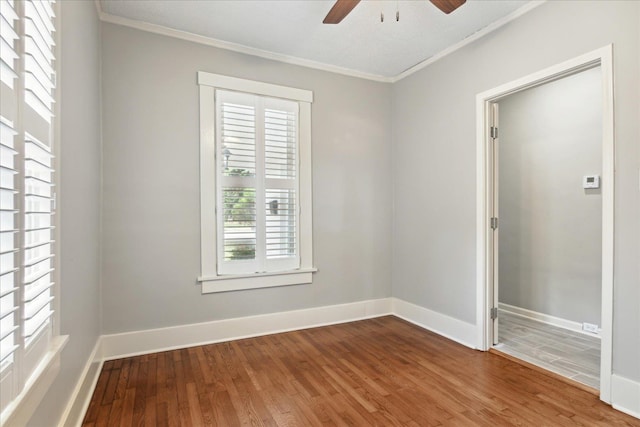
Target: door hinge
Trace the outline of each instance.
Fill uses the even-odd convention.
[[[494,139],[497,139],[498,137],[498,128],[493,126],[490,129],[490,137]]]
[[[498,308],[496,307],[492,307],[490,313],[491,320],[493,320],[497,319],[498,315]]]
[[[492,230],[496,230],[498,227],[498,218],[496,217],[492,217],[490,221],[490,226]]]

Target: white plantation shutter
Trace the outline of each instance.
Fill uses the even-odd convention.
[[[54,333],[52,319],[54,294],[53,279],[55,247],[53,243],[54,207],[54,188],[53,125],[55,98],[55,27],[54,2],[49,0],[23,1],[0,0],[0,81],[2,97],[0,108],[0,312],[2,317],[0,327],[0,408],[4,420],[6,416],[4,411],[19,394],[48,351]]]
[[[267,271],[274,271],[291,269],[299,267],[297,218],[299,209],[296,195],[298,187],[297,172],[298,165],[297,150],[298,118],[298,106],[296,102],[272,99],[264,99],[265,106],[264,113],[265,191],[266,217],[266,258],[265,263]]]
[[[17,256],[18,248],[16,236],[18,232],[16,219],[17,209],[16,201],[17,185],[16,155],[14,139],[16,134],[13,123],[0,115],[0,373],[11,366],[14,360],[14,352],[17,348],[18,308],[16,295],[18,279],[18,267]]]
[[[51,293],[53,264],[52,217],[53,180],[52,157],[49,147],[27,133],[25,137],[24,172],[24,244],[23,248],[24,258],[24,290],[23,294],[24,310],[24,328],[23,333],[27,346],[33,337],[47,325],[53,312],[51,308],[53,297]]]
[[[53,20],[54,16],[52,2],[37,0],[33,1],[29,0],[24,2],[25,13],[24,26],[25,31],[24,52],[25,102],[44,119],[49,123],[53,115],[53,90],[55,86],[53,65],[54,57]]]
[[[298,210],[296,193],[298,188],[297,171],[297,161],[298,106],[296,102],[263,97],[251,94],[217,90],[216,95],[216,116],[217,128],[216,147],[217,169],[217,205],[220,210],[217,216],[218,252],[218,274],[236,274],[290,270],[299,267],[297,218]]]
[[[225,96],[221,95],[220,114],[222,150],[223,169],[221,171],[223,176],[255,176],[256,166],[256,141],[255,106],[246,104],[253,102],[251,98],[238,94],[227,93]]]
[[[217,149],[220,166],[218,176],[218,204],[221,208],[221,213],[218,217],[218,234],[221,238],[218,243],[219,271],[224,274],[258,271],[258,261],[256,257],[258,250],[258,243],[256,199],[257,179],[256,174],[257,166],[256,157],[257,153],[256,134],[256,108],[253,96],[230,92],[220,91],[217,97],[217,109],[219,128]]]
[[[267,260],[276,260],[284,258],[295,257],[297,244],[296,211],[296,203],[295,190],[291,189],[266,189],[267,216],[266,221],[266,256]]]
[[[0,4],[0,80],[10,89],[14,89],[14,82],[17,77],[16,68],[16,64],[18,57],[15,46],[15,42],[19,37],[16,31],[16,25],[18,18],[15,8],[15,1],[2,1]]]
[[[24,38],[23,73],[24,77],[23,140],[23,181],[22,266],[22,338],[26,351],[37,353],[44,350],[51,333],[52,302],[53,242],[53,157],[52,153],[53,131],[52,127],[55,83],[54,63],[55,57],[53,1],[27,0],[22,3],[24,10]],[[24,368],[29,372],[36,367],[32,365],[39,357],[30,357]]]
[[[16,368],[16,358],[21,340],[20,334],[19,277],[19,242],[18,191],[20,186],[18,172],[18,143],[17,139],[18,109],[18,63],[19,57],[17,53],[19,38],[17,31],[19,23],[15,3],[2,0],[0,4],[0,176],[0,411],[4,410],[17,394],[19,373]]]

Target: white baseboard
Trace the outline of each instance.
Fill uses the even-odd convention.
[[[397,298],[392,298],[394,315],[440,335],[450,339],[470,348],[476,348],[475,342],[477,333],[475,324],[465,322],[460,320],[405,301]]]
[[[640,419],[640,382],[631,380],[616,374],[613,374],[611,378],[611,403],[614,408],[620,411]]]
[[[87,410],[99,377],[101,372],[103,363],[100,356],[101,338],[98,339],[78,380],[67,405],[57,425],[60,427],[65,426],[80,426]]]
[[[385,298],[351,303],[260,315],[163,328],[108,335],[103,335],[101,341],[101,355],[104,360],[108,360],[150,353],[265,335],[347,322],[392,314],[391,298]]]
[[[600,338],[600,334],[587,332],[582,329],[582,324],[578,322],[565,319],[534,311],[511,305],[503,303],[499,303],[499,309],[512,314],[536,320],[554,326],[569,330],[593,337]]]

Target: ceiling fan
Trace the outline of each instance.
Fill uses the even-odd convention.
[[[342,21],[353,9],[361,0],[337,0],[323,21],[326,24],[336,24]],[[432,4],[433,4],[443,12],[448,15],[466,2],[466,0],[430,0]]]

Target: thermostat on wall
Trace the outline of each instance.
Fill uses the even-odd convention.
[[[583,188],[586,189],[590,189],[599,188],[600,186],[600,179],[599,175],[587,175],[583,177]]]

